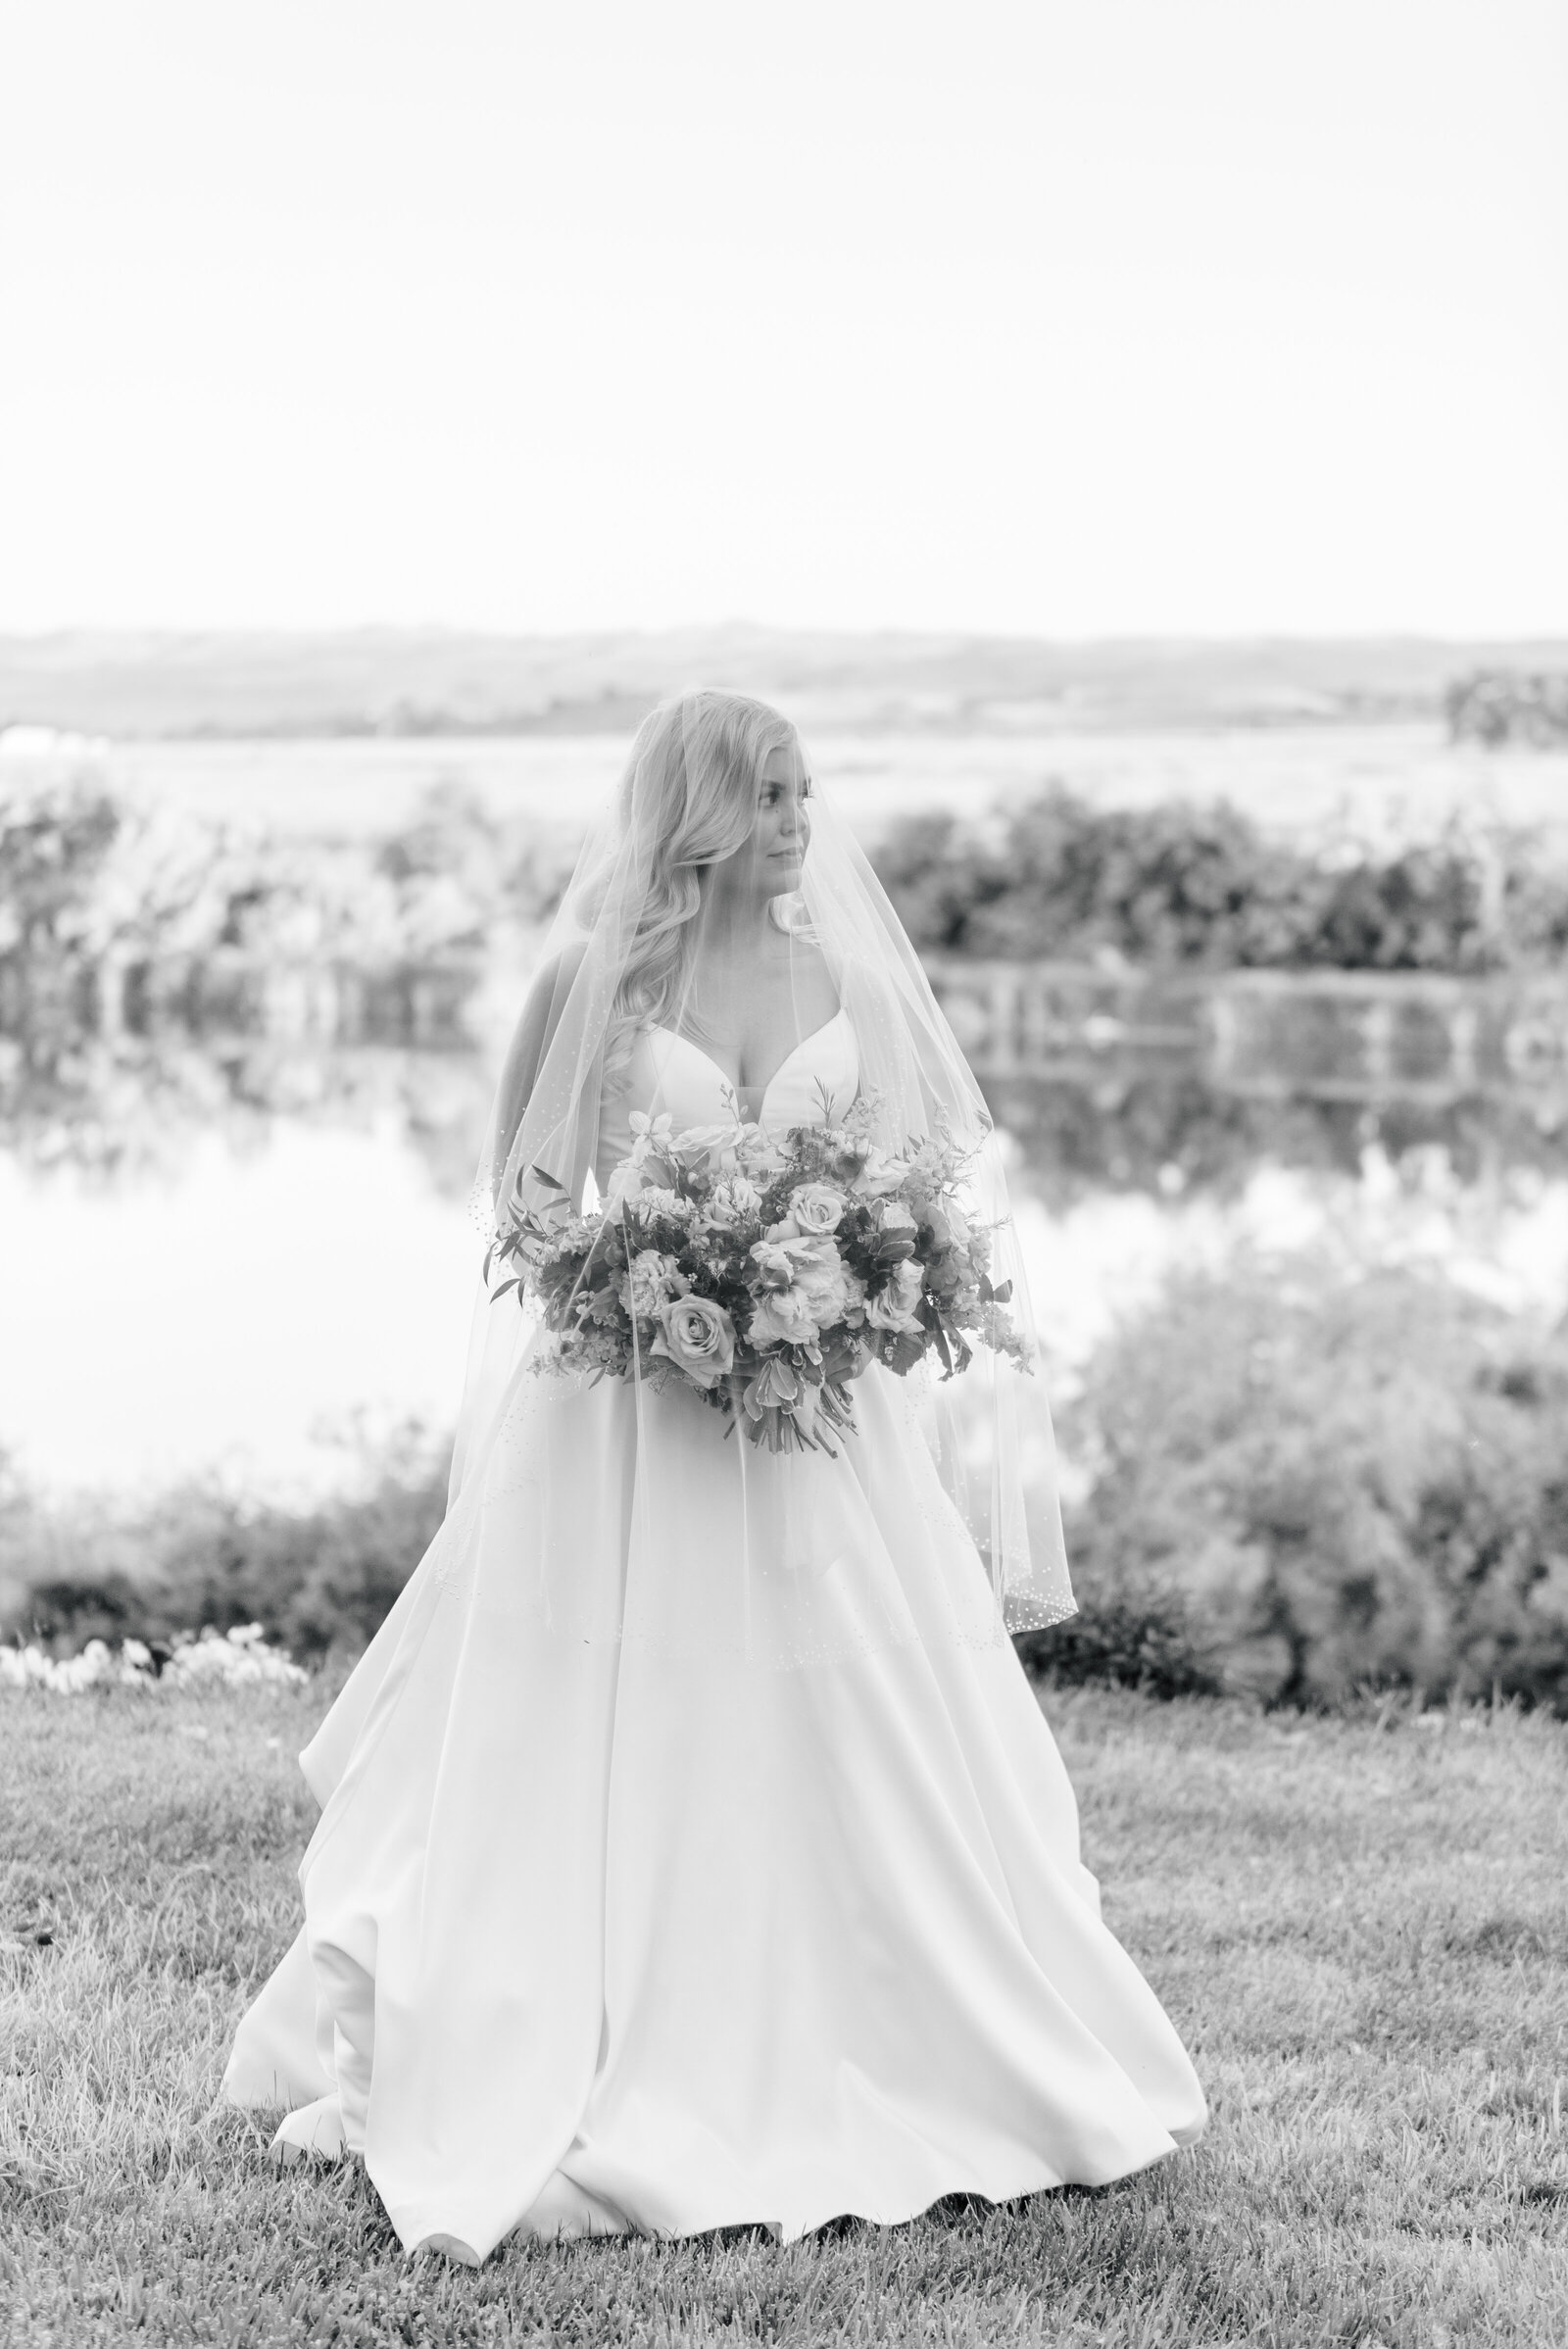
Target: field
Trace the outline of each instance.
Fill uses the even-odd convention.
[[[312,1809],[292,1761],[324,1702],[319,1685],[297,1694],[0,1697],[0,2340],[13,2349],[135,2342],[943,2344],[1403,2344],[1568,2342],[1568,1727],[1508,1709],[1412,1715],[1397,1705],[1333,1721],[1084,1689],[1047,1699],[1083,1801],[1087,1856],[1102,1879],[1107,1916],[1153,1980],[1194,2050],[1215,2110],[1205,2145],[1126,2185],[1042,2197],[1002,2211],[953,2203],[893,2231],[850,2224],[784,2249],[765,2236],[506,2249],[477,2274],[403,2256],[361,2171],[270,2170],[267,2126],[215,2101],[235,2016],[295,1929],[295,1867]]]

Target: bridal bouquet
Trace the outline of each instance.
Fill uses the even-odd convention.
[[[991,1284],[988,1231],[968,1223],[956,1194],[969,1159],[943,1137],[923,1140],[895,1154],[879,1150],[854,1110],[845,1125],[800,1125],[775,1146],[757,1125],[705,1126],[673,1133],[669,1116],[632,1115],[633,1150],[616,1170],[602,1213],[575,1215],[561,1184],[539,1167],[533,1177],[562,1196],[544,1210],[517,1206],[488,1258],[514,1268],[494,1292],[538,1305],[547,1335],[534,1361],[537,1369],[683,1383],[770,1449],[833,1448],[831,1432],[855,1430],[848,1387],[873,1359],[904,1376],[931,1352],[949,1377],[969,1365],[974,1340],[1027,1367],[1027,1350],[1006,1310],[1011,1283]]]

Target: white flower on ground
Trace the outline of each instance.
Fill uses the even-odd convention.
[[[92,1688],[121,1686],[144,1689],[197,1686],[301,1686],[309,1677],[283,1650],[268,1646],[262,1625],[237,1626],[224,1637],[209,1628],[198,1637],[188,1633],[175,1636],[173,1651],[160,1679],[154,1672],[151,1652],[141,1641],[126,1639],[117,1654],[103,1640],[92,1640],[74,1657],[55,1659],[36,1646],[0,1646],[0,1687],[36,1688],[60,1694],[75,1694]]]

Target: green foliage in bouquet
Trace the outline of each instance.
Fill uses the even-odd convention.
[[[1027,1350],[1007,1312],[1011,1285],[991,1283],[989,1230],[969,1223],[958,1197],[970,1159],[941,1135],[887,1154],[870,1140],[868,1105],[860,1103],[842,1125],[800,1125],[777,1146],[757,1126],[736,1121],[673,1133],[670,1116],[632,1115],[633,1152],[616,1171],[604,1211],[574,1215],[558,1180],[536,1167],[531,1176],[560,1196],[543,1210],[514,1201],[490,1259],[514,1269],[494,1291],[538,1305],[546,1333],[534,1360],[537,1369],[685,1384],[755,1441],[774,1450],[833,1448],[832,1435],[855,1431],[850,1385],[874,1360],[902,1377],[931,1353],[948,1378],[968,1367],[976,1341],[1027,1367]]]

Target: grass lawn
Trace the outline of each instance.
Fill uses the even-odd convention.
[[[1215,2110],[1205,2145],[1119,2187],[1050,2194],[1004,2210],[952,2203],[898,2230],[848,2224],[786,2249],[761,2236],[505,2248],[478,2273],[404,2258],[360,2169],[271,2171],[268,2126],[216,2103],[225,2047],[242,2005],[296,1929],[295,1867],[313,1811],[292,1760],[324,1703],[315,1688],[299,1694],[0,1695],[0,2343],[667,2343],[1027,2344],[1568,2342],[1568,1726],[1505,1712],[1322,1722],[1083,1690],[1047,1700],[1080,1790],[1088,1857],[1102,1879],[1107,1917],[1153,1981],[1194,2051]]]

